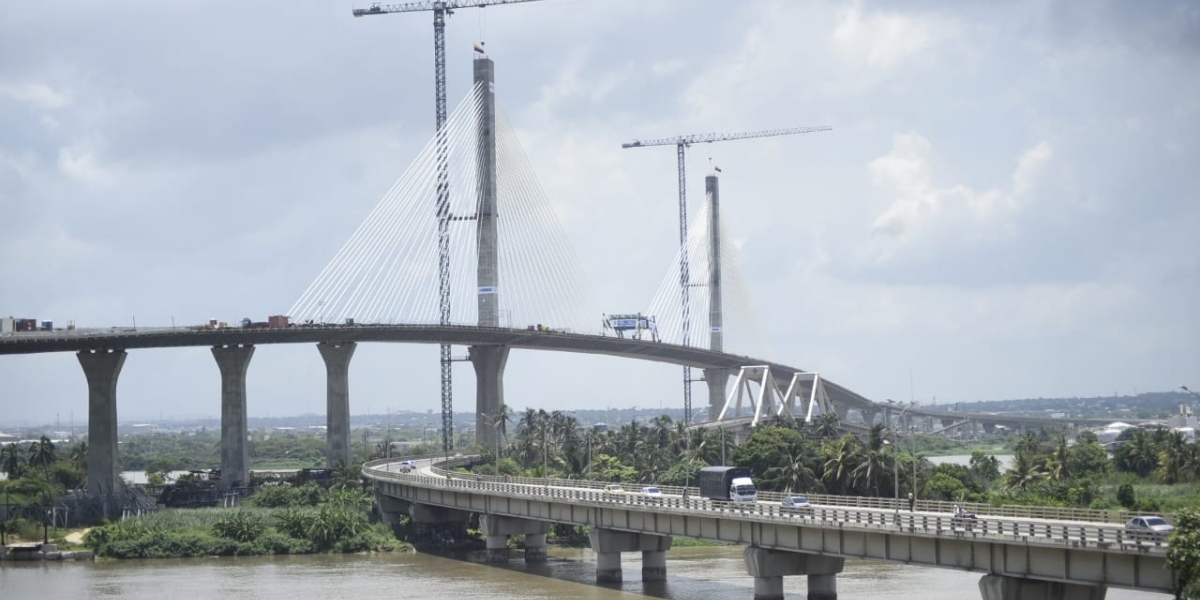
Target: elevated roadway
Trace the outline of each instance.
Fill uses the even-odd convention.
[[[697,498],[693,489],[688,500],[672,494],[660,497],[605,493],[602,482],[472,477],[427,466],[407,474],[398,472],[388,460],[365,464],[363,475],[373,481],[382,511],[406,512],[425,525],[464,518],[470,512],[481,513],[491,561],[508,560],[504,536],[525,532],[527,548],[532,542],[533,557],[544,556],[544,533],[552,522],[591,527],[591,542],[597,554],[597,581],[621,580],[620,552],[641,551],[644,557],[643,579],[662,579],[667,573],[666,555],[675,536],[745,544],[747,572],[755,578],[755,598],[782,598],[782,576],[805,575],[809,577],[809,598],[836,598],[836,578],[847,558],[892,561],[981,572],[980,592],[983,598],[1102,599],[1108,586],[1170,594],[1172,576],[1166,567],[1164,539],[1128,531],[1118,524],[979,514],[976,519],[957,519],[946,513],[898,510],[886,507],[818,506],[799,512],[778,505],[778,495],[764,494],[765,500],[751,505],[715,502]]]

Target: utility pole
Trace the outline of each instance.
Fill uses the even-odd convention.
[[[377,3],[366,9],[354,9],[352,13],[354,17],[413,12],[432,12],[434,32],[435,102],[437,176],[435,213],[438,220],[439,290],[439,325],[450,325],[449,225],[452,219],[449,208],[449,176],[448,159],[449,145],[444,127],[447,115],[445,60],[445,20],[458,8],[483,8],[488,6],[532,2],[538,0],[425,0],[425,1],[390,4]],[[453,401],[451,344],[440,344],[441,401],[443,450],[448,454],[453,445]]]
[[[622,144],[623,149],[665,145],[676,145],[679,213],[680,247],[681,256],[680,265],[680,281],[682,309],[682,326],[681,345],[690,347],[690,305],[688,288],[692,285],[687,247],[687,211],[685,166],[686,150],[692,144],[789,135],[833,130],[828,126],[809,127],[767,130],[729,134],[710,133],[685,135],[668,138],[635,141]],[[683,386],[685,421],[690,423],[692,415],[691,383],[695,381],[691,375],[691,367],[686,365],[683,368]]]

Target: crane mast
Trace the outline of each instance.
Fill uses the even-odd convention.
[[[690,302],[688,289],[691,285],[689,257],[687,247],[687,209],[685,168],[686,148],[692,144],[800,134],[833,130],[828,126],[806,127],[764,130],[729,134],[713,133],[691,134],[672,137],[646,140],[635,140],[621,145],[623,149],[667,145],[676,145],[677,154],[678,194],[679,200],[680,258],[680,275],[682,330],[681,345],[690,346]],[[694,380],[691,375],[691,367],[684,365],[683,373],[684,421],[690,425],[692,417],[692,403],[691,384]]]
[[[439,324],[448,325],[451,319],[450,282],[449,230],[451,218],[449,207],[449,181],[448,158],[449,147],[444,127],[447,117],[446,71],[445,62],[445,18],[459,8],[483,8],[489,6],[533,2],[539,0],[427,0],[425,1],[390,4],[376,3],[366,9],[353,9],[352,13],[354,17],[413,12],[433,11],[434,41],[436,149],[437,177],[435,210],[438,230]],[[453,401],[451,344],[440,344],[440,379],[443,450],[448,453],[453,447]]]

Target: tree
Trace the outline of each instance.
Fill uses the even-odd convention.
[[[732,452],[733,463],[750,469],[759,485],[763,489],[782,491],[786,488],[795,489],[809,489],[816,478],[815,471],[819,466],[818,452],[815,445],[794,429],[771,426],[762,426],[755,429],[748,440]]]
[[[1178,513],[1174,530],[1168,539],[1167,562],[1173,571],[1176,600],[1200,600],[1200,508],[1189,508]]]
[[[1182,432],[1172,431],[1166,438],[1158,455],[1158,473],[1162,483],[1173,484],[1187,480],[1192,470],[1191,459],[1191,452],[1187,439]]]
[[[29,462],[33,464],[37,464],[41,466],[45,475],[49,480],[49,465],[57,460],[57,456],[55,447],[51,440],[46,436],[42,435],[37,442],[33,442],[30,446],[29,451]]]
[[[832,493],[847,493],[850,489],[850,480],[851,474],[857,465],[861,450],[861,444],[854,436],[847,434],[839,440],[825,445],[822,449],[822,453],[825,458],[822,477],[827,489]]]
[[[833,412],[829,412],[819,416],[815,429],[815,433],[818,438],[822,440],[836,438],[841,431],[841,426],[839,418],[837,414]]]
[[[1018,451],[1011,467],[1005,475],[1005,487],[1010,490],[1024,490],[1047,479],[1047,475],[1039,467],[1031,456],[1023,451]]]
[[[16,443],[10,443],[0,448],[0,468],[6,475],[9,480],[16,480],[20,475],[22,466],[25,458],[25,453],[21,452]]]
[[[1117,440],[1127,442],[1114,451],[1115,465],[1118,470],[1135,473],[1140,477],[1145,477],[1152,473],[1158,464],[1158,451],[1154,440],[1149,432],[1140,428],[1131,428],[1120,435]]]
[[[494,430],[496,437],[496,454],[497,460],[501,455],[501,448],[507,445],[507,426],[511,419],[511,412],[509,408],[506,404],[501,404],[498,408],[489,415],[490,423]]]

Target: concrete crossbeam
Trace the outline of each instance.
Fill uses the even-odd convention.
[[[246,376],[249,364],[254,352],[255,346],[217,346],[212,348],[212,353],[218,365],[221,376],[221,478],[219,484],[220,490],[227,490],[233,487],[249,485],[249,472],[248,427],[246,389]]]
[[[88,433],[88,497],[109,498],[120,489],[120,472],[118,459],[117,420],[117,381],[127,355],[124,350],[99,350],[95,351],[80,351],[77,356],[88,383],[88,404],[89,408]],[[108,517],[108,507],[104,511]]]
[[[983,600],[1105,600],[1107,587],[1037,580],[988,574],[982,577],[979,582],[979,588]]]
[[[487,563],[500,563],[507,562],[509,555],[507,543],[509,535],[525,535],[525,559],[527,563],[546,562],[546,535],[552,526],[550,522],[502,516],[498,515],[482,514],[480,518],[480,528],[487,541]]]
[[[749,574],[755,578],[755,600],[781,600],[783,596],[783,577],[793,575],[807,575],[809,588],[807,596],[810,600],[836,600],[836,574],[842,572],[844,565],[844,558],[831,557],[818,555],[767,549],[753,546],[744,549],[744,560]]]
[[[673,539],[669,536],[595,528],[588,533],[591,546],[597,557],[597,582],[619,582],[623,581],[620,552],[643,552],[643,564],[642,581],[660,581],[666,579],[666,551],[670,549]]]
[[[327,399],[326,464],[329,468],[341,467],[351,464],[349,386],[348,366],[356,348],[356,342],[321,342],[317,346],[326,367],[327,385]]]

